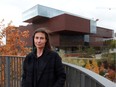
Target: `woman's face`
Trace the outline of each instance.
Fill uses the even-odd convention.
[[[44,48],[46,43],[46,41],[45,34],[41,32],[39,32],[35,34],[34,39],[34,43],[37,49],[39,48],[40,49]]]

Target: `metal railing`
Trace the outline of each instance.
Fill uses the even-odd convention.
[[[21,79],[22,69],[22,65],[24,58],[25,57],[21,57],[17,56],[18,57],[14,56],[0,56],[0,87],[22,87],[20,86],[21,84]]]
[[[115,87],[116,85],[116,84],[115,84],[107,79],[91,71],[86,69],[79,66],[73,65],[74,64],[64,63],[63,61],[63,65],[64,64],[67,77],[65,85],[65,87]],[[22,66],[23,62],[24,58],[25,57],[13,56],[0,56],[0,87],[21,87],[21,82]]]
[[[65,69],[67,77],[65,87],[116,87],[116,84],[107,79],[102,76],[100,76],[100,75],[93,72],[89,70],[79,66],[67,63],[64,63],[65,67]]]

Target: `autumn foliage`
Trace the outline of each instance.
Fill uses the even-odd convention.
[[[17,27],[11,25],[11,24],[10,22],[6,28],[4,25],[1,24],[4,22],[1,22],[0,29],[1,30],[0,35],[0,55],[17,55],[24,56],[28,51],[29,53],[29,49],[25,47],[27,46],[26,45],[27,43],[22,39],[27,38],[29,37],[29,31],[28,30],[24,31],[20,31]],[[3,44],[2,39],[2,38],[6,38],[6,44]]]
[[[99,68],[96,60],[93,58],[92,60],[88,60],[86,66],[85,64],[85,68],[86,68],[98,74],[99,74]]]

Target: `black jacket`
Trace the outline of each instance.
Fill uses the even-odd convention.
[[[35,64],[37,57],[34,52],[32,52],[26,56],[25,60],[24,61],[23,68],[22,83],[22,87],[63,87],[65,82],[66,76],[63,65],[61,61],[61,59],[59,55],[55,52],[51,51],[45,51],[41,58],[41,62],[40,60],[38,70],[39,71],[35,77],[34,71],[34,67],[36,67]]]

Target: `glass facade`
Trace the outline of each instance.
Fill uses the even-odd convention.
[[[90,20],[90,33],[92,33],[96,34],[96,21]]]
[[[50,18],[63,14],[64,14],[64,12],[59,10],[48,7],[39,5],[37,5],[33,7],[24,12],[23,13],[23,21],[25,21],[29,19],[34,17],[39,16]]]
[[[88,35],[84,35],[84,42],[90,42],[90,36]]]

